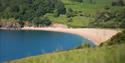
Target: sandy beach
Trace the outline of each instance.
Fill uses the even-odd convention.
[[[114,35],[119,32],[117,30],[109,29],[103,29],[89,28],[74,28],[76,29],[72,28],[61,28],[47,27],[36,28],[32,27],[25,27],[21,29],[24,30],[40,30],[49,31],[62,32],[76,34],[81,36],[85,38],[94,42],[94,44],[98,45],[105,41],[109,39]]]

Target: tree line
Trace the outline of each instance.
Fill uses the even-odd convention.
[[[41,24],[44,25],[48,25],[50,22],[51,21],[46,18],[43,18],[43,16],[47,13],[57,13],[57,15],[64,14],[65,14],[66,10],[66,9],[63,3],[59,0],[0,0],[0,18],[3,19],[8,19],[13,18],[17,20],[22,22],[27,21],[29,21],[33,23],[33,22],[38,25],[39,24],[33,21],[35,20],[39,22],[41,22],[39,21],[44,22]],[[48,21],[47,24],[46,23],[46,21]],[[43,24],[44,23],[45,21],[45,24]]]

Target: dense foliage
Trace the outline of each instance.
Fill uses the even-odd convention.
[[[124,20],[125,14],[125,9],[121,9],[118,11],[112,12],[112,9],[111,11],[109,10],[104,11],[102,12],[98,12],[97,14],[94,22],[90,23],[90,26],[94,27],[98,27],[111,28],[125,28],[125,18]]]
[[[32,20],[32,24],[33,24],[37,27],[42,27],[40,26],[44,27],[42,26],[48,26],[52,23],[51,22],[49,19],[45,18],[39,18],[37,17]]]
[[[125,43],[125,29],[123,32],[119,33],[111,38],[112,45],[113,43],[116,44],[114,43],[118,44]]]
[[[9,18],[13,18],[25,21],[26,20],[30,21],[31,20],[35,17],[40,17],[46,14],[47,13],[53,13],[55,9],[56,11],[57,9],[56,13],[57,12],[60,14],[64,14],[65,12],[65,8],[63,4],[60,0],[0,0],[0,18],[8,19]]]
[[[83,0],[72,0],[70,1],[79,2],[83,2]]]
[[[34,17],[32,21],[25,21],[25,22],[17,20],[13,18],[7,19],[0,19],[0,28],[14,29],[18,29],[18,30],[23,27],[25,26],[28,27],[32,26],[37,27],[42,27],[51,25],[52,22],[48,19],[47,18],[43,18],[35,17],[35,19]]]
[[[123,30],[123,31],[118,33],[115,35],[110,39],[106,42],[103,43],[99,46],[107,46],[117,44],[121,44],[125,43],[125,30]]]
[[[124,1],[123,0],[120,0],[112,2],[112,6],[125,6]]]

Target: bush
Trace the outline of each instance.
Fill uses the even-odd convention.
[[[54,12],[54,17],[59,17],[59,13],[57,9],[55,9]]]
[[[122,0],[117,0],[119,1],[112,2],[112,6],[125,6],[124,1]]]
[[[68,22],[72,22],[73,21],[72,17],[68,18],[67,19]]]
[[[114,12],[108,11],[106,10],[102,12],[98,12],[96,15],[95,21],[91,22],[89,25],[90,27],[94,27],[107,28],[125,28],[125,18],[124,20],[125,14],[125,9],[120,9],[120,11],[116,11]]]
[[[67,18],[68,18],[80,15],[81,14],[78,14],[82,12],[76,11],[72,10],[74,9],[68,8],[66,14]]]
[[[114,43],[118,44],[125,43],[125,29],[123,32],[119,33],[111,38],[111,42]]]
[[[66,14],[67,18],[73,17],[74,15],[73,14],[73,10],[70,8],[68,8]]]
[[[35,26],[39,27],[44,26],[48,26],[52,23],[51,22],[49,19],[45,18],[39,18],[37,17],[33,19],[32,22]]]
[[[92,45],[85,43],[87,44],[84,44],[76,48],[77,49],[88,48],[92,47],[90,46]]]
[[[120,44],[125,43],[125,29],[124,31],[120,32],[114,36],[109,40],[108,41],[101,44],[100,45],[100,46],[109,45]]]
[[[83,2],[83,0],[72,0],[70,1],[79,2]]]
[[[110,8],[110,6],[104,6],[105,11],[106,10],[109,10]]]

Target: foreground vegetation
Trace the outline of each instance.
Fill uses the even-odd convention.
[[[7,62],[10,63],[125,63],[125,59],[124,61],[125,55],[125,35],[124,31],[119,33],[118,34],[111,38],[110,42],[105,42],[106,44],[109,43],[108,45],[102,45],[98,47],[92,48],[87,47],[89,46],[85,47],[82,47],[72,50],[60,52],[50,53],[52,54],[47,54],[36,56],[26,58],[12,61]]]
[[[43,55],[39,56],[35,56],[28,58],[18,60],[7,62],[10,63],[125,63],[125,59],[124,61],[125,55],[125,44],[120,44],[122,45],[116,45],[104,47],[94,48],[88,48],[73,50],[63,52],[48,54]]]

